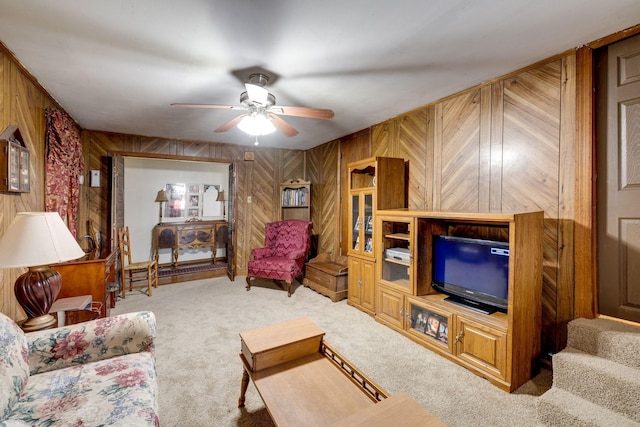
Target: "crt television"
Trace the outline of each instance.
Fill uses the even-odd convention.
[[[506,242],[451,236],[433,235],[432,286],[438,291],[449,295],[448,300],[485,313],[491,313],[498,310],[506,313],[508,301],[508,284],[509,246]]]

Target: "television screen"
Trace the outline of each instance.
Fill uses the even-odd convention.
[[[435,289],[453,296],[454,302],[460,302],[485,312],[492,312],[496,309],[503,311],[507,310],[509,249],[508,243],[496,241],[448,236],[434,236],[433,249],[433,270],[432,284]]]

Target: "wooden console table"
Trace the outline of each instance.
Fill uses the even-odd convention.
[[[228,227],[228,222],[224,220],[213,220],[209,221],[175,222],[158,224],[153,228],[153,243],[156,259],[158,259],[158,249],[171,249],[172,253],[172,266],[178,267],[179,250],[211,248],[212,252],[212,262],[216,262],[217,248],[218,243],[216,240],[216,236],[222,227]]]
[[[366,426],[380,426],[393,424],[410,427],[445,426],[442,422],[405,394],[390,396],[323,341],[324,332],[306,317],[241,333],[241,357],[244,367],[239,407],[244,406],[246,390],[251,379],[254,383],[274,423],[279,426],[297,426],[304,420],[304,426]]]

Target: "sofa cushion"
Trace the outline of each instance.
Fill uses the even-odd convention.
[[[30,425],[43,427],[109,425],[136,426],[159,426],[157,402],[157,384],[154,360],[150,352],[142,352],[82,365],[47,372],[32,376],[19,401],[15,406],[9,418],[26,422]]]
[[[0,353],[0,421],[4,421],[18,400],[27,382],[29,375],[28,350],[27,341],[24,333],[15,322],[0,312],[0,347],[2,350]]]

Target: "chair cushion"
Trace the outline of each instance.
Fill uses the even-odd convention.
[[[302,273],[302,264],[298,261],[289,259],[286,257],[271,257],[271,258],[248,262],[248,276],[260,277],[281,280],[286,280],[291,281]]]
[[[0,312],[0,347],[2,350],[0,353],[0,421],[4,421],[18,400],[29,378],[29,365],[27,340],[25,334],[15,322]]]
[[[30,425],[44,427],[106,425],[147,426],[159,426],[157,402],[157,385],[155,367],[152,353],[142,352],[111,359],[55,370],[32,376],[20,399],[10,415],[10,419],[25,421]]]

